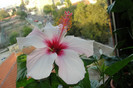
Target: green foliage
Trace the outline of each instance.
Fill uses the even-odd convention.
[[[17,14],[16,13],[16,10],[14,8],[12,14],[13,15]]]
[[[24,88],[52,88],[50,85],[50,80],[48,79],[43,79],[45,80],[35,81],[34,81],[25,86]]]
[[[112,6],[114,7],[111,9],[113,12],[122,12],[127,10],[128,9],[132,8],[132,4],[133,4],[132,0],[117,0],[113,3],[116,3]]]
[[[25,9],[25,5],[24,0],[21,0],[20,9],[23,10]]]
[[[117,62],[114,63],[107,68],[106,67],[105,74],[109,75],[109,79],[107,80],[113,79],[115,85],[118,85],[115,87],[120,88],[131,88],[129,87],[133,86],[132,82],[131,82],[133,78],[133,68],[132,70],[133,66],[133,63],[132,62],[133,58],[133,54],[129,55],[128,57],[121,59],[116,57],[115,59],[113,56],[112,60],[117,59],[118,59]],[[106,59],[108,58],[107,56]],[[109,58],[111,59],[110,56]],[[131,85],[128,85],[129,84]]]
[[[56,6],[61,5],[61,4],[62,3],[58,2],[57,1]]]
[[[93,60],[96,60],[92,63],[96,66],[92,66],[88,69],[93,69],[98,71],[100,73],[100,77],[99,82],[100,84],[100,80],[103,81],[102,86],[101,84],[99,88],[105,88],[109,87],[110,83],[109,85],[111,79],[112,79],[116,82],[115,84],[119,85],[115,87],[118,88],[126,88],[127,85],[128,87],[131,85],[128,85],[133,77],[132,78],[133,74],[132,70],[133,64],[132,62],[133,58],[133,54],[130,55],[127,57],[122,59],[122,58],[114,56],[110,57],[109,57],[105,55],[101,55],[100,59],[96,58],[98,57],[93,56],[89,57]],[[110,77],[105,81],[105,77],[106,75]],[[100,60],[104,60],[101,65],[99,64]],[[95,82],[93,85],[91,82],[91,86],[95,85]],[[122,83],[117,83],[118,81]],[[127,80],[131,79],[130,80],[130,81]],[[131,84],[132,86],[132,83]]]
[[[33,78],[32,80],[32,78],[27,80],[26,76],[27,72],[26,63],[26,57],[28,57],[24,54],[23,54],[17,57],[17,73],[16,86],[17,88],[22,87],[24,87],[31,83],[35,81]]]
[[[100,59],[101,58],[105,60],[104,62],[106,66],[110,66],[116,62],[121,60],[122,59],[116,56],[114,56],[110,57],[105,55],[101,55]]]
[[[53,12],[54,17],[54,21],[57,22],[57,23],[55,23],[56,26],[58,22],[61,16],[63,16],[65,11],[70,11],[68,12],[74,13],[74,11],[76,7],[74,6],[72,6],[68,8],[62,8],[59,10]]]
[[[33,29],[28,26],[24,26],[22,30],[23,36],[26,37],[32,30]]]
[[[9,40],[11,45],[16,43],[17,42],[16,37],[20,36],[19,35],[17,32],[13,32],[10,37]]]
[[[86,56],[81,56],[82,61],[83,60],[85,67],[88,65],[92,64],[92,63],[96,62],[96,60],[94,56],[90,56],[88,59]]]
[[[45,5],[43,10],[45,14],[49,14],[50,13],[53,11],[52,5]]]
[[[58,88],[59,83],[60,84],[56,73],[51,73],[51,87],[54,88]]]
[[[132,60],[133,60],[133,54],[124,59],[115,63],[110,66],[105,70],[105,74],[106,74],[110,76],[111,76],[118,72],[124,67]]]
[[[122,56],[126,56],[131,54],[133,52],[133,48],[132,50],[131,48],[127,50],[128,49],[122,49],[125,48],[132,47],[133,45],[133,40],[132,42],[133,38],[133,1],[131,0],[118,0],[114,1],[108,8],[108,11],[109,13],[114,12],[120,15],[119,16],[118,22],[120,22],[116,25],[120,26],[118,30],[118,27],[115,32],[115,34],[117,37],[118,35],[117,40],[119,40],[116,46],[117,46],[118,51],[119,49],[119,54]],[[117,16],[116,18],[118,18]],[[131,43],[128,43],[129,42]]]
[[[0,20],[2,20],[4,18],[9,17],[9,14],[4,10],[0,10]]]
[[[80,88],[90,88],[91,87],[90,83],[89,76],[87,68],[86,69],[86,73],[84,79],[81,81],[79,83]]]
[[[108,23],[109,23],[108,19],[108,15],[106,11],[107,7],[107,4],[105,0],[104,1],[100,1],[100,0],[95,4],[93,4],[85,5],[84,3],[80,3],[76,6],[71,6],[68,8],[63,8],[57,11],[53,12],[54,17],[54,21],[57,22],[58,22],[59,18],[63,15],[64,15],[65,10],[66,11],[71,11],[69,12],[73,13],[72,20],[72,26],[70,30],[69,30],[67,34],[69,35],[73,35],[82,37],[87,39],[90,38],[88,39],[93,39],[99,42],[106,43],[108,43],[108,39],[110,38],[109,26]]]
[[[79,3],[75,11],[74,12],[74,21],[76,22],[75,25],[79,28],[81,28],[81,30],[79,30],[81,34],[82,37],[96,40],[96,41],[104,43],[107,43],[109,38],[110,32],[109,34],[108,16],[106,11],[107,5],[105,1],[105,0],[103,1],[99,1],[95,4],[86,5],[83,3]]]
[[[18,81],[25,78],[26,74],[27,74],[26,63],[26,57],[28,57],[24,54],[23,54],[17,57],[17,79],[16,80]]]
[[[65,2],[66,2],[68,7],[71,7],[72,5],[71,1],[69,0],[65,0]]]
[[[26,16],[27,18],[27,16],[26,12],[19,10],[15,13],[20,16],[20,19],[25,19]]]
[[[120,26],[119,29],[115,29],[116,31],[114,32],[117,37],[117,42],[118,42],[116,46],[116,49],[120,50],[119,51],[119,55],[122,57],[127,57],[122,60],[121,59],[117,62],[116,62],[110,66],[108,67],[110,68],[106,69],[105,73],[111,76],[112,77],[110,78],[114,80],[114,84],[116,84],[116,87],[119,88],[132,88],[133,84],[131,81],[132,81],[133,77],[133,62],[132,64],[133,57],[132,50],[133,52],[132,46],[133,48],[133,41],[132,43],[133,37],[132,38],[133,34],[133,1],[131,0],[116,0],[108,7],[108,11],[109,13],[113,12],[118,14],[117,15],[119,14],[119,20],[117,16],[118,22]],[[122,23],[124,22],[128,22],[128,24],[129,25],[124,25],[127,24],[127,23]],[[122,22],[119,22],[120,21]],[[129,42],[131,43],[128,43]]]

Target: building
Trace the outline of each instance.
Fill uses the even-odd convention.
[[[98,1],[96,0],[90,0],[88,1],[92,4],[94,4]]]
[[[89,3],[94,4],[98,1],[96,0],[70,0],[72,4],[72,5],[76,5],[81,2],[82,2],[86,4],[91,4]]]
[[[39,15],[42,15],[43,13],[43,9],[45,5],[49,5],[56,4],[58,2],[60,2],[60,0],[29,0],[29,3],[26,7],[27,9],[34,8],[34,7],[37,8],[37,11]]]
[[[43,15],[43,9],[45,5],[53,5],[51,4],[56,5],[57,2],[63,3],[66,1],[64,0],[29,0],[28,4],[26,4],[26,8],[29,9],[36,8],[37,10],[37,14],[42,15]],[[96,0],[70,0],[73,6],[74,5],[75,5],[81,2],[84,2],[86,4],[95,3],[98,1]],[[27,0],[24,0],[24,2],[27,2]]]
[[[73,5],[74,5],[84,0],[70,0],[72,4]]]
[[[13,8],[20,5],[21,4],[21,0],[3,0],[1,1],[0,2],[0,8],[8,9],[9,8]]]

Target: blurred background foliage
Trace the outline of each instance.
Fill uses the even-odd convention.
[[[19,35],[19,33],[18,32],[15,32],[11,33],[11,35],[9,39],[11,45],[16,43],[17,42],[16,37],[20,36]]]
[[[32,28],[28,26],[24,26],[22,30],[23,36],[26,37],[32,30]]]
[[[0,20],[3,20],[1,19],[11,16],[7,13],[9,12],[7,12],[3,9],[1,10],[0,11]]]
[[[50,13],[53,11],[52,5],[45,5],[43,10],[45,14],[49,14]]]
[[[27,18],[27,13],[25,11],[19,10],[15,13],[20,16],[20,19],[25,19],[26,16]]]
[[[11,45],[16,43],[17,42],[16,38],[22,36],[22,37],[26,37],[32,30],[33,29],[29,26],[25,25],[25,27],[24,25],[21,31],[23,32],[19,33],[15,31],[12,32],[9,37],[9,41]]]
[[[76,7],[76,5],[71,6],[71,5],[67,8],[62,8],[59,10],[54,9],[52,12],[54,16],[54,22],[58,22],[58,20],[64,13],[64,11],[71,11],[69,12],[73,13],[72,20],[72,24],[73,24],[71,28],[72,29],[68,31],[68,35],[72,35],[79,36],[83,38],[95,40],[102,43],[107,44],[109,40],[110,36],[109,25],[109,17],[107,13],[107,4],[106,0],[101,1],[99,0],[98,1],[96,4],[90,4],[88,5],[83,3],[79,3]],[[54,24],[57,25],[57,23]]]

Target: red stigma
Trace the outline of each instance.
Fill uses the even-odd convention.
[[[72,23],[71,19],[72,21],[72,13],[68,12],[70,11],[65,11],[64,17],[63,15],[59,20],[59,24],[62,24],[64,26],[62,27],[67,27],[67,30],[70,30]],[[63,30],[64,30],[64,28],[60,29]]]
[[[59,42],[61,37],[62,36],[64,31],[66,31],[70,30],[72,23],[71,19],[72,21],[72,13],[68,12],[70,11],[66,12],[66,10],[64,16],[62,16],[59,20],[59,24],[62,24],[63,26],[62,28],[61,26],[61,30],[60,28],[61,32],[59,36]]]

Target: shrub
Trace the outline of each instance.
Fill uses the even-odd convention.
[[[95,40],[99,42],[106,43],[108,43],[108,39],[110,38],[109,25],[108,26],[109,21],[108,19],[108,15],[106,11],[107,7],[107,2],[106,4],[105,0],[103,1],[99,1],[95,4],[86,5],[83,3],[79,3],[75,11],[74,12],[74,19],[75,25],[76,27],[81,29],[80,32],[82,37],[91,39]]]
[[[26,15],[27,16],[26,12],[19,10],[18,10],[16,14],[20,16],[20,19],[25,19]]]
[[[71,7],[72,5],[71,1],[69,0],[65,0],[65,2],[66,2],[68,7]]]
[[[12,14],[13,15],[17,14],[16,13],[16,10],[14,8]]]
[[[24,26],[22,32],[24,37],[26,37],[32,30],[33,29],[28,26]]]
[[[45,5],[44,8],[44,13],[47,14],[51,13],[53,10],[52,5]]]
[[[1,19],[11,16],[4,10],[0,10],[0,20],[3,20]]]
[[[11,45],[16,43],[17,42],[16,37],[20,36],[19,35],[17,32],[13,32],[10,37],[9,40]]]
[[[62,3],[58,2],[57,1],[56,6],[61,5],[61,4]]]

